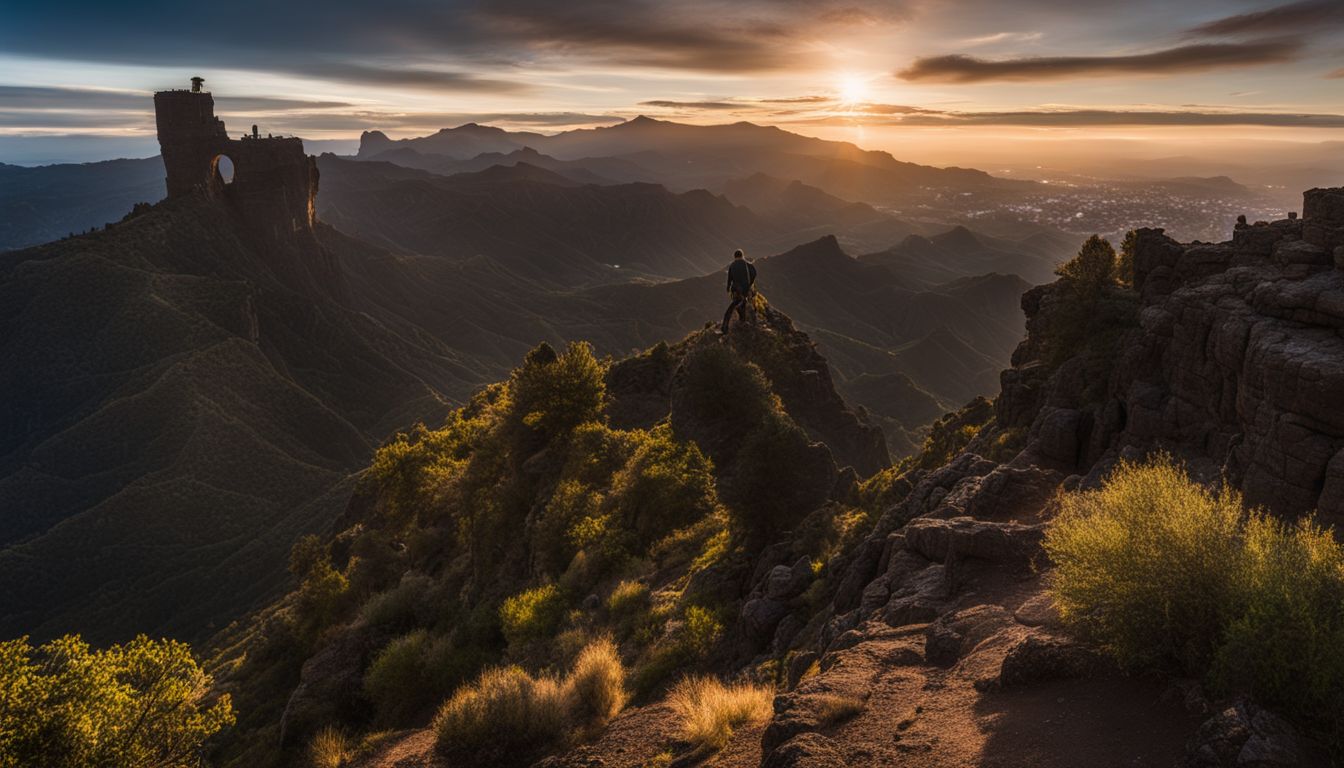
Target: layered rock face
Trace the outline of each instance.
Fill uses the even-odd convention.
[[[1178,244],[1159,229],[1139,229],[1135,253],[1135,286],[1139,298],[1138,327],[1124,337],[1114,360],[1071,360],[1046,374],[1040,341],[1054,298],[1054,285],[1035,289],[1024,297],[1030,336],[1014,356],[1014,368],[1003,373],[1004,393],[998,404],[1000,423],[1030,424],[1030,443],[1022,459],[1097,478],[1118,458],[1166,448],[1190,462],[1195,473],[1215,480],[1220,474],[1244,491],[1248,501],[1288,516],[1316,509],[1329,518],[1344,513],[1344,263],[1344,189],[1314,189],[1305,193],[1302,218],[1237,225],[1230,242]],[[1108,377],[1104,388],[1090,387],[1098,376]]]
[[[226,133],[224,123],[213,114],[213,98],[209,92],[174,90],[155,93],[157,131],[166,170],[169,199],[197,193],[232,202],[252,227],[276,239],[290,232],[311,231],[315,221],[314,208],[318,178],[315,160],[304,153],[302,140],[292,137],[250,136],[232,140]],[[234,166],[233,178],[227,182],[219,172],[219,163],[226,156]]]

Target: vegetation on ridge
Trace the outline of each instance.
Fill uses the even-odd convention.
[[[0,643],[0,768],[84,768],[88,766],[155,766],[163,768],[185,768],[198,765],[207,740],[235,721],[228,693],[213,698],[208,694],[212,679],[201,670],[186,644],[167,640],[157,641],[141,636],[126,644],[94,651],[77,636],[66,636],[33,648],[25,638]]]
[[[1160,456],[1145,464],[1121,463],[1100,489],[1063,495],[1061,511],[1046,535],[1045,547],[1056,567],[1052,592],[1066,623],[1104,645],[1121,663],[1134,668],[1161,668],[1204,678],[1217,693],[1250,693],[1260,702],[1328,733],[1337,751],[1344,747],[1344,604],[1344,547],[1309,518],[1291,524],[1257,510],[1245,511],[1240,493],[1229,488],[1213,492],[1193,482],[1169,456]]]

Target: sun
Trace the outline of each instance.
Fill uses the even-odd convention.
[[[840,102],[846,105],[853,105],[866,101],[868,96],[868,89],[866,79],[856,75],[847,74],[839,76],[836,88]]]

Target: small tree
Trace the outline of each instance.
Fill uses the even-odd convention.
[[[1097,295],[1106,287],[1114,284],[1116,279],[1116,254],[1109,241],[1094,234],[1085,242],[1076,256],[1056,269],[1056,274],[1070,282],[1076,292],[1091,296]]]
[[[0,768],[43,766],[47,768],[82,768],[86,766],[125,766],[139,768],[182,768],[199,765],[205,741],[235,721],[229,695],[208,702],[211,679],[199,667],[186,644],[169,640],[153,641],[143,635],[126,644],[100,651],[92,649],[77,636],[65,636],[34,649],[25,638],[0,643]]]
[[[1134,268],[1135,251],[1137,239],[1137,234],[1135,230],[1129,230],[1125,235],[1122,241],[1120,254],[1116,267],[1116,278],[1123,286],[1133,287],[1135,277]]]
[[[512,421],[539,433],[548,440],[567,435],[581,424],[602,420],[602,411],[605,400],[605,366],[595,358],[591,346],[585,342],[570,343],[564,353],[557,356],[550,346],[543,343],[529,352],[522,366],[514,371],[510,383],[512,399]]]

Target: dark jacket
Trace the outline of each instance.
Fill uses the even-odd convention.
[[[749,293],[754,284],[757,274],[755,266],[744,258],[734,260],[729,266],[727,272],[727,289],[744,295]]]

